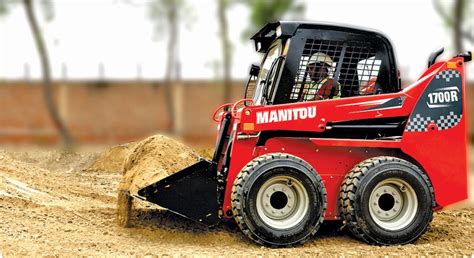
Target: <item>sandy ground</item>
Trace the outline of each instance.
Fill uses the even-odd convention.
[[[120,169],[123,154],[120,150],[114,149],[115,154],[110,156],[108,171],[102,171],[96,161],[98,156],[97,152],[88,150],[66,155],[56,150],[16,150],[0,151],[0,256],[60,255],[64,256],[79,255],[213,255],[258,256],[285,255],[289,256],[342,255],[346,256],[373,255],[472,255],[474,251],[474,206],[472,200],[447,211],[437,212],[427,233],[414,244],[388,247],[371,246],[354,239],[346,232],[337,230],[340,225],[335,223],[325,224],[314,238],[304,245],[290,248],[271,249],[253,244],[240,232],[233,222],[224,222],[214,228],[209,229],[167,212],[148,208],[142,203],[134,213],[132,220],[134,228],[122,228],[117,226],[115,213],[117,188],[122,176]],[[474,173],[470,173],[471,196],[473,197]],[[122,146],[123,151],[129,151],[128,146]]]

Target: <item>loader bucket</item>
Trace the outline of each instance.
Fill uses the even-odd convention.
[[[138,195],[148,201],[168,209],[173,212],[190,219],[208,225],[214,225],[219,222],[218,209],[219,211],[218,201],[216,171],[216,167],[215,163],[207,160],[202,160],[180,171],[154,183],[143,188],[138,191]]]

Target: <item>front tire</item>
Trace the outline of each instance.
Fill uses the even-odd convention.
[[[372,244],[389,245],[405,244],[414,242],[426,231],[433,215],[434,201],[434,192],[429,179],[417,166],[405,160],[393,157],[382,156],[368,159],[355,166],[346,176],[340,189],[339,203],[344,222],[355,237]]]
[[[282,153],[274,153],[261,156],[253,160],[242,169],[234,183],[232,197],[232,210],[236,221],[242,232],[257,243],[272,246],[286,246],[303,243],[316,233],[323,220],[326,207],[326,191],[320,177],[312,167],[301,159],[291,155]]]

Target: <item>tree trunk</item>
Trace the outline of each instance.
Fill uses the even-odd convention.
[[[463,50],[463,46],[462,37],[463,39],[462,32],[462,25],[464,17],[463,16],[463,10],[464,0],[456,0],[454,6],[454,15],[453,31],[454,43],[456,52],[455,54],[461,53]]]
[[[67,129],[61,119],[58,112],[56,104],[53,98],[53,92],[50,72],[50,68],[47,50],[40,30],[38,25],[34,11],[32,0],[23,0],[24,7],[26,12],[28,22],[31,29],[32,33],[39,56],[41,65],[43,81],[43,95],[46,106],[50,116],[56,129],[59,133],[62,140],[62,143],[65,149],[71,149],[73,142],[73,140]]]
[[[230,43],[228,33],[228,23],[227,18],[226,11],[228,4],[228,0],[218,0],[218,17],[220,29],[222,46],[223,66],[223,71],[224,93],[224,103],[227,103],[231,101],[231,59],[232,59],[230,51]]]
[[[169,131],[175,133],[175,121],[176,117],[173,103],[172,90],[172,84],[173,74],[176,73],[176,53],[177,27],[176,23],[177,15],[177,8],[175,4],[171,3],[168,10],[168,21],[170,28],[170,33],[168,41],[167,50],[168,54],[167,56],[167,60],[165,76],[165,92],[166,104],[168,112],[169,123]]]

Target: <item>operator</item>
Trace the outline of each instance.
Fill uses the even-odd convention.
[[[332,66],[333,62],[329,55],[319,52],[317,52],[311,56],[308,62],[307,66],[307,70],[308,74],[311,79],[311,83],[309,87],[303,91],[303,101],[319,100],[326,99],[336,99],[341,97],[341,86],[338,81],[334,86],[334,80],[329,74],[329,70]]]

